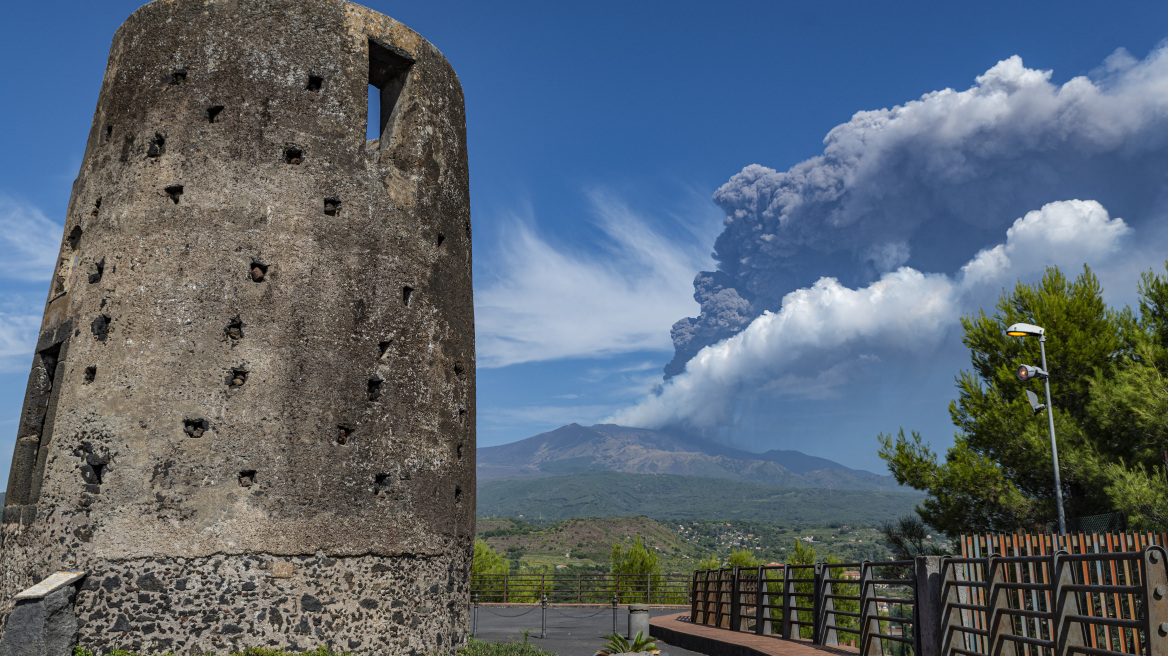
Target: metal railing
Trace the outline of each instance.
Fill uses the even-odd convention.
[[[694,623],[827,645],[853,644],[866,656],[885,654],[928,656],[1120,656],[1125,655],[1168,656],[1168,554],[1162,546],[1146,545],[1138,551],[1074,554],[1063,551],[1038,556],[930,557],[883,563],[824,563],[710,570],[694,572],[690,618]]]
[[[640,575],[636,576],[603,574],[531,574],[471,575],[471,595],[477,595],[480,603],[535,603],[546,597],[548,604],[611,604],[615,595],[619,604],[642,603],[661,605],[689,605],[690,579],[688,575],[678,574]]]
[[[692,584],[691,622],[763,635],[775,635],[791,639],[806,639],[820,645],[854,645],[867,654],[882,654],[884,641],[914,644],[914,579],[897,577],[896,572],[913,567],[915,561],[893,561],[881,563],[830,563],[773,565],[748,568],[737,567],[695,572]]]

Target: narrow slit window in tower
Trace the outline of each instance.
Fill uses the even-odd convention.
[[[367,139],[377,139],[383,137],[391,126],[398,110],[398,102],[414,60],[403,53],[398,52],[371,39],[368,43],[369,51],[369,97]]]
[[[84,383],[88,384],[93,382],[95,379],[97,369],[96,365],[92,365],[85,368],[84,375]]]
[[[392,344],[392,337],[386,338],[386,340],[379,342],[379,351],[380,353],[379,358],[384,360],[389,358],[391,352]]]
[[[367,397],[370,402],[377,402],[381,398],[383,381],[379,378],[370,378],[367,382]]]
[[[91,217],[98,217],[102,201],[101,197],[98,197],[95,202],[92,210],[91,211]]]
[[[404,286],[402,294],[403,302],[406,307],[410,306],[412,302],[412,298],[414,290],[411,286]]]

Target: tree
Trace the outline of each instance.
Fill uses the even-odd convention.
[[[633,545],[626,550],[618,543],[613,543],[611,557],[611,572],[614,576],[614,592],[623,598],[644,599],[650,588],[660,589],[661,573],[656,552],[646,548],[641,537],[637,536]]]
[[[503,576],[509,572],[509,568],[506,559],[495,551],[486,541],[475,539],[474,552],[472,563],[472,574],[476,576],[489,575]]]
[[[476,580],[477,588],[482,590],[482,601],[492,602],[504,600],[503,588],[505,584],[504,576],[509,573],[509,567],[506,559],[500,554],[494,551],[485,540],[475,539],[474,552],[472,562],[472,575]]]
[[[1016,321],[1044,326],[1064,499],[1068,517],[1080,517],[1123,510],[1138,523],[1157,521],[1155,509],[1168,487],[1158,484],[1154,454],[1166,446],[1168,397],[1147,390],[1164,376],[1168,341],[1168,280],[1147,272],[1140,283],[1140,316],[1127,309],[1113,310],[1103,301],[1098,280],[1087,266],[1073,282],[1052,266],[1037,284],[1019,284],[998,300],[993,317],[981,311],[962,319],[963,342],[970,349],[972,368],[957,375],[958,398],[950,403],[950,414],[958,432],[942,463],[917,432],[879,435],[881,456],[899,482],[930,493],[917,511],[923,521],[954,539],[963,532],[1040,530],[1056,517],[1051,449],[1045,417],[1035,416],[1014,373],[1020,363],[1040,364],[1038,340],[1007,337],[1003,330]]]

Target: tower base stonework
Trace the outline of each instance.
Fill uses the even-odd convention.
[[[74,600],[79,647],[183,654],[226,653],[254,646],[300,650],[322,645],[360,655],[446,653],[466,641],[475,507],[475,365],[470,213],[463,95],[455,71],[435,47],[394,19],[342,0],[155,0],[136,11],[115,34],[81,169],[72,191],[61,249],[33,359],[0,526],[0,616],[12,612],[14,595],[59,569],[85,571]]]

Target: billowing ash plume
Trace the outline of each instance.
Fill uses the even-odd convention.
[[[993,302],[1000,290],[1018,279],[1035,279],[1048,264],[1058,265],[1073,276],[1083,261],[1122,268],[1133,255],[1145,261],[1165,256],[1162,247],[1138,248],[1133,242],[1133,229],[1122,219],[1113,217],[1096,201],[1069,200],[1051,203],[1016,220],[1005,233],[1005,242],[979,252],[954,274],[924,273],[906,266],[888,273],[866,287],[850,288],[830,276],[786,294],[778,312],[766,311],[736,335],[699,351],[682,372],[665,383],[660,390],[606,421],[626,425],[656,427],[668,425],[708,434],[729,423],[736,399],[764,388],[788,396],[813,398],[848,378],[847,369],[860,360],[928,354],[958,323],[961,316]]]
[[[891,109],[861,112],[827,134],[824,153],[782,172],[756,165],[749,166],[718,190],[713,199],[727,214],[724,231],[716,242],[717,271],[700,273],[695,280],[695,298],[701,305],[701,315],[676,322],[672,331],[676,355],[666,369],[667,378],[677,375],[702,348],[738,334],[766,311],[779,312],[787,295],[829,275],[844,287],[862,287],[901,267],[952,276],[981,249],[996,242],[1014,219],[1051,202],[1071,198],[1093,198],[1137,227],[1160,218],[1168,173],[1168,49],[1161,47],[1139,62],[1120,49],[1089,77],[1077,77],[1061,85],[1051,83],[1051,72],[1026,69],[1018,56],[999,62],[966,91],[941,90]]]

